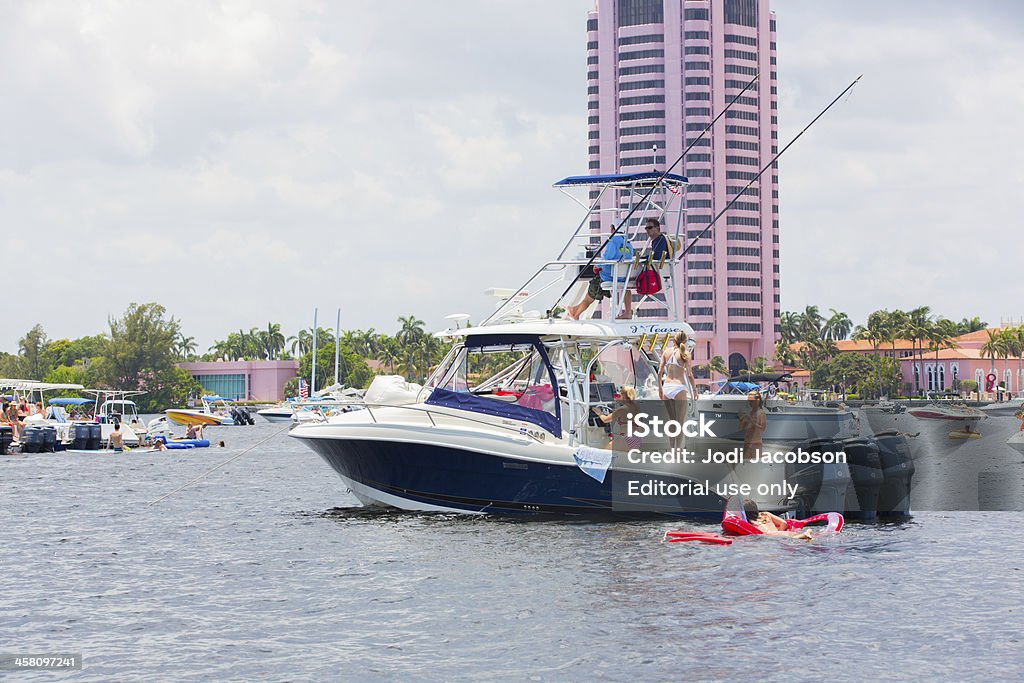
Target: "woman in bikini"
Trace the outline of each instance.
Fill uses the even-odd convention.
[[[673,346],[665,349],[662,354],[658,372],[659,394],[660,398],[665,400],[670,419],[682,422],[686,419],[689,399],[688,388],[696,385],[691,366],[689,354],[686,350],[687,334],[682,331],[677,331],[673,337]]]

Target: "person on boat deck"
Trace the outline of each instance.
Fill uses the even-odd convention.
[[[12,402],[6,405],[5,413],[6,417],[6,423],[11,425],[12,429],[12,437],[16,440],[20,440],[21,431],[24,426],[23,422],[19,416],[17,406]]]
[[[570,319],[577,320],[595,302],[599,302],[611,294],[602,287],[604,282],[611,282],[613,277],[613,265],[609,264],[600,267],[595,275],[591,278],[587,293],[579,304],[567,307],[566,312]],[[608,261],[630,261],[633,257],[633,249],[624,236],[615,233],[609,240],[602,255],[602,259]],[[627,286],[624,293],[623,312],[618,318],[627,319],[632,317],[632,300],[630,291]]]
[[[645,222],[645,230],[650,241],[651,255],[652,259],[656,262],[660,262],[664,257],[666,259],[671,257],[671,248],[666,235],[661,232],[661,225],[659,219],[652,217],[648,217]]]
[[[124,447],[123,435],[120,431],[120,422],[115,422],[108,441],[108,448],[118,451],[123,451]]]
[[[659,398],[666,401],[670,419],[681,421],[686,419],[689,398],[687,386],[696,386],[689,355],[686,349],[687,336],[685,332],[681,330],[675,333],[672,339],[673,344],[665,348],[662,353],[658,371]]]
[[[789,531],[785,520],[771,513],[760,511],[755,501],[746,498],[743,503],[744,513],[748,522],[766,535],[781,536],[810,540],[814,537],[808,529],[797,531]]]
[[[187,428],[186,435],[185,435],[187,439],[202,439],[204,426],[202,425],[198,425],[190,424]]]
[[[641,444],[641,438],[636,436],[630,436],[627,429],[631,417],[641,413],[641,407],[636,403],[637,397],[636,390],[630,386],[623,386],[620,390],[620,406],[609,412],[596,415],[604,425],[614,422],[616,426],[612,428],[609,441],[605,448],[611,448],[615,445],[624,445],[627,451],[635,448],[639,448]]]
[[[766,425],[766,416],[762,397],[759,390],[755,389],[749,392],[747,396],[748,406],[748,412],[739,416],[739,425],[744,434],[744,441],[743,452],[745,458],[752,458],[763,446],[763,435]]]

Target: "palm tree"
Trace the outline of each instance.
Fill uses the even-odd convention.
[[[999,342],[1004,361],[1004,379],[1008,371],[1009,357],[1018,357],[1021,352],[1021,347],[1019,344],[1016,329],[1007,327],[1001,330],[999,334]],[[1012,385],[1009,381],[1006,388],[1008,392]]]
[[[883,342],[885,337],[884,316],[881,311],[876,311],[871,314],[868,317],[866,326],[859,326],[853,335],[853,339],[869,341],[872,345],[874,352],[878,354],[879,346]],[[877,362],[878,386],[879,397],[882,395],[881,362]]]
[[[197,348],[194,337],[186,337],[181,333],[179,332],[176,344],[176,350],[178,355],[181,360],[186,360],[196,352]]]
[[[970,319],[964,318],[957,324],[959,334],[962,335],[988,328],[988,324],[980,319],[977,315]]]
[[[845,313],[836,311],[835,309],[829,308],[832,314],[824,324],[821,333],[831,340],[841,340],[846,339],[853,327],[853,323]]]
[[[987,355],[991,360],[990,373],[995,375],[995,360],[1001,351],[999,341],[1000,337],[1000,333],[991,329],[986,330],[988,340],[983,345],[980,350],[981,355],[983,358]],[[979,397],[980,395],[981,387],[979,387]]]
[[[293,356],[304,356],[311,352],[312,348],[312,334],[309,330],[301,329],[296,336],[289,337],[285,342],[291,344],[290,348]]]
[[[268,322],[265,333],[264,342],[267,355],[269,360],[276,360],[284,349],[286,344],[286,339],[282,333],[280,324]]]
[[[903,330],[903,336],[912,341],[912,363],[918,363],[917,356],[917,343],[921,341],[921,365],[923,365],[924,351],[924,342],[927,338],[930,328],[931,322],[930,307],[922,306],[912,310],[907,316],[905,326]],[[920,371],[914,373],[915,393],[920,394]]]
[[[818,306],[807,306],[801,317],[800,328],[800,338],[805,341],[822,337],[822,327],[825,320],[820,314]]]
[[[421,337],[424,333],[424,322],[412,316],[399,316],[398,321],[402,327],[395,336],[397,341],[404,346],[407,353],[407,358],[406,371],[411,373],[414,367],[413,362],[413,355]]]
[[[785,311],[780,314],[780,330],[781,340],[789,344],[800,341],[800,335],[801,315],[797,312]]]
[[[717,373],[724,376],[728,376],[728,368],[722,356],[715,355],[710,359],[706,366],[710,373],[712,373],[711,377],[713,380],[713,374]]]

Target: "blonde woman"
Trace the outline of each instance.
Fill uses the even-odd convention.
[[[607,448],[611,448],[617,438],[621,439],[621,443],[625,445],[627,450],[639,448],[642,444],[640,437],[629,435],[628,427],[631,417],[641,413],[641,409],[636,402],[637,398],[636,390],[630,386],[622,386],[620,392],[619,402],[622,404],[614,410],[603,414],[598,414],[598,418],[606,425],[614,421],[617,425],[612,428]]]
[[[696,386],[691,366],[691,361],[686,348],[687,336],[685,332],[679,331],[672,337],[673,345],[664,349],[660,361],[658,372],[659,395],[661,399],[665,400],[670,419],[681,421],[686,419],[689,400],[690,387]]]

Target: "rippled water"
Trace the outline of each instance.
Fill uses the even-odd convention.
[[[662,522],[597,523],[364,513],[324,462],[266,422],[253,427],[216,427],[207,436],[228,441],[228,448],[125,456],[35,455],[0,457],[0,653],[73,652],[84,654],[84,670],[68,675],[77,680],[374,680],[574,680],[791,679],[795,680],[887,678],[1021,679],[1024,656],[1024,514],[1017,512],[923,512],[906,524],[849,526],[840,536],[812,543],[760,538],[741,539],[729,547],[660,542],[665,529],[686,527],[713,532],[714,525]],[[268,441],[197,483],[155,504],[150,503],[269,436]],[[18,674],[18,680],[53,680],[54,674]]]

